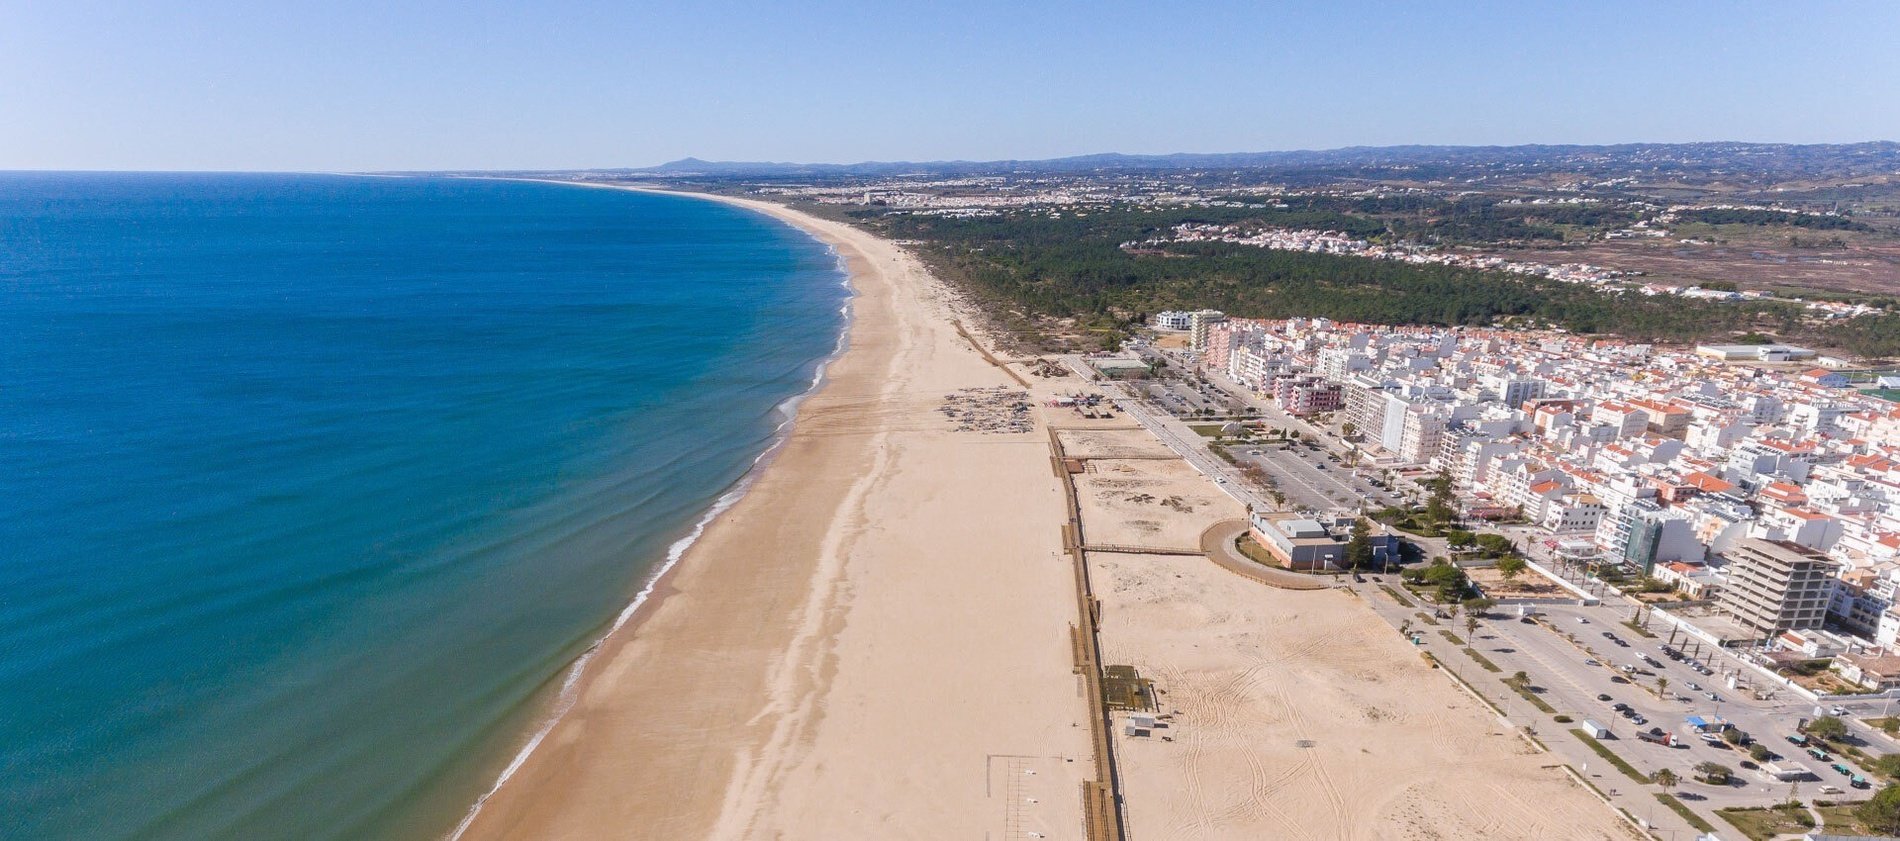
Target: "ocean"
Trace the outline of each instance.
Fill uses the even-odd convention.
[[[690,198],[527,182],[315,175],[0,173],[0,836],[10,839],[430,839],[444,837],[553,713],[577,662],[769,447],[839,341],[847,292],[834,254],[807,235],[754,213]]]

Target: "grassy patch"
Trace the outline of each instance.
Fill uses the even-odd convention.
[[[1632,620],[1620,623],[1634,632],[1643,637],[1653,639],[1657,636],[1644,627]]]
[[[1415,614],[1416,618],[1428,625],[1436,626],[1440,624],[1436,619],[1429,614],[1421,611]]]
[[[1551,706],[1541,699],[1528,687],[1521,689],[1512,686],[1512,690],[1526,701],[1530,701],[1532,705],[1553,717],[1556,712],[1556,706]]]
[[[1890,718],[1875,717],[1862,719],[1863,722],[1877,731],[1885,732],[1882,728]]]
[[[1277,559],[1250,537],[1243,535],[1236,541],[1237,550],[1251,560],[1262,565],[1277,568],[1282,568]]]
[[[1767,841],[1779,835],[1805,832],[1813,828],[1813,819],[1804,808],[1790,808],[1784,805],[1770,808],[1746,808],[1734,807],[1717,810],[1717,814],[1753,841]]]
[[[1448,641],[1456,645],[1465,645],[1464,640],[1449,630],[1440,629],[1439,634]]]
[[[1716,831],[1715,827],[1672,795],[1665,793],[1655,793],[1656,799],[1678,814],[1695,829],[1704,833],[1712,833]]]
[[[1465,647],[1462,650],[1486,670],[1494,673],[1501,672],[1501,668],[1473,648]]]
[[[1396,590],[1390,586],[1385,584],[1379,584],[1378,587],[1382,590],[1397,603],[1402,606],[1414,606],[1414,602],[1401,594]]]
[[[1853,760],[1855,764],[1864,767],[1868,766],[1874,758],[1858,747],[1843,741],[1814,739],[1814,741],[1835,753],[1843,755]]]
[[[1855,812],[1861,803],[1835,803],[1827,805],[1821,805],[1817,802],[1814,809],[1821,814],[1823,827],[1831,834],[1868,835],[1876,834],[1862,825]]]
[[[1569,731],[1588,746],[1595,752],[1631,779],[1639,783],[1648,783],[1649,779],[1596,739],[1580,728]]]
[[[1223,424],[1189,424],[1189,428],[1201,436],[1211,438],[1220,438]]]

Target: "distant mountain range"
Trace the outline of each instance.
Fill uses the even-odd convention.
[[[794,177],[885,176],[913,174],[962,175],[1045,172],[1062,173],[1212,169],[1387,169],[1510,165],[1579,171],[1717,169],[1731,166],[1747,172],[1883,172],[1900,175],[1900,143],[1880,141],[1850,144],[1771,144],[1728,142],[1673,144],[1463,146],[1413,145],[1268,152],[1144,155],[1110,153],[1037,160],[870,162],[846,164],[710,161],[690,157],[650,167],[595,171],[669,177]]]

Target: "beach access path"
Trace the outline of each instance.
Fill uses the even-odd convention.
[[[714,521],[631,624],[608,640],[580,683],[571,708],[511,778],[484,803],[465,839],[1011,838],[1080,839],[1082,782],[1094,776],[1087,718],[1093,710],[1073,669],[1074,571],[1062,552],[1063,496],[1051,464],[1040,408],[1031,431],[995,434],[957,430],[939,411],[948,392],[1016,384],[958,332],[954,298],[899,247],[855,229],[758,202],[723,199],[788,221],[832,244],[846,261],[855,293],[848,344],[818,391],[801,405],[792,433],[742,500]]]

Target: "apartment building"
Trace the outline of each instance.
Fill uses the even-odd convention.
[[[1757,639],[1766,639],[1786,630],[1819,628],[1824,624],[1833,589],[1835,563],[1808,548],[1785,542],[1743,539],[1727,552],[1726,581],[1717,597],[1717,606]]]

